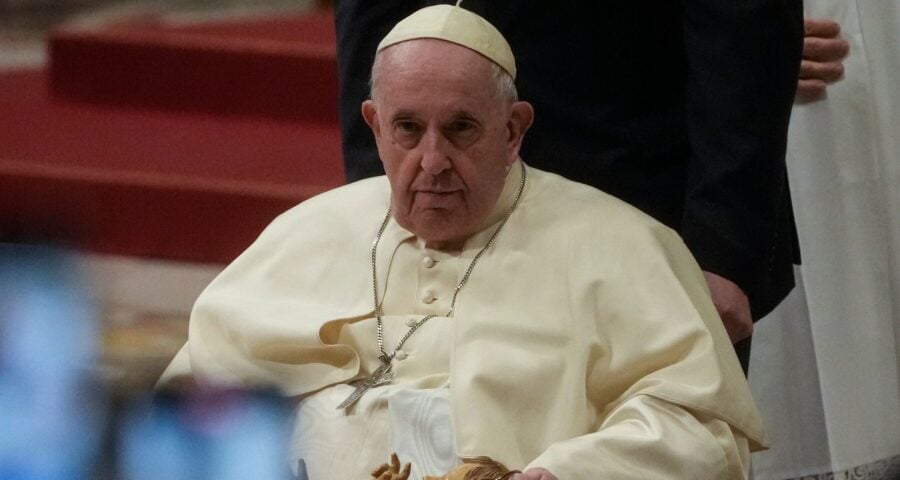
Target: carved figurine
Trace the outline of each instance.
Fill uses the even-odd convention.
[[[422,480],[506,480],[514,474],[520,472],[515,470],[508,470],[504,465],[484,456],[464,459],[464,464],[456,468],[443,477],[425,476]],[[372,477],[377,480],[409,480],[411,464],[407,463],[402,468],[398,457],[394,452],[391,456],[391,464],[382,464],[372,472]]]

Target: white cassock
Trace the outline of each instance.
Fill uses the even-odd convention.
[[[482,256],[458,298],[452,318],[437,317],[422,326],[405,344],[406,358],[394,362],[397,377],[392,384],[370,390],[352,410],[337,413],[335,406],[351,391],[344,383],[372,372],[379,365],[374,323],[370,248],[389,205],[389,186],[385,177],[364,180],[315,197],[281,216],[202,293],[192,314],[188,341],[161,380],[188,373],[202,380],[249,386],[273,386],[301,400],[294,452],[318,478],[363,478],[394,449],[408,452],[425,473],[436,473],[465,457],[488,456],[516,470],[542,466],[562,478],[671,479],[744,478],[749,468],[749,452],[767,442],[749,389],[698,268],[677,234],[635,209],[595,189],[529,167],[521,201],[492,246]],[[376,251],[379,298],[385,298],[385,346],[390,351],[407,328],[406,321],[428,313],[445,314],[453,289],[512,203],[521,178],[520,163],[514,164],[494,213],[457,254],[432,250],[391,220]]]

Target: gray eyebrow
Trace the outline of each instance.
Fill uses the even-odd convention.
[[[396,111],[391,115],[391,119],[393,120],[398,118],[407,117],[415,117],[414,113],[410,110],[402,109]]]
[[[471,112],[466,110],[455,110],[451,116],[453,118],[457,118],[461,117],[470,118],[476,120],[478,119],[478,116]]]

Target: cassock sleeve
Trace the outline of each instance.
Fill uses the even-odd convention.
[[[639,395],[622,404],[607,416],[598,432],[554,444],[526,468],[543,467],[561,479],[590,478],[639,479],[645,480],[662,479],[736,479],[747,478],[749,467],[749,446],[745,436],[720,419],[704,414],[689,411],[677,405],[646,395]]]
[[[375,211],[388,207],[370,199],[387,199],[386,181],[374,180],[351,189],[339,188],[310,199],[281,215],[267,227],[257,240],[221,273],[200,295],[191,313],[188,341],[159,380],[159,386],[180,377],[190,376],[199,382],[277,389],[286,395],[301,395],[351,378],[359,372],[359,357],[353,349],[335,342],[341,324],[365,318],[372,309],[368,283],[368,241],[353,242],[344,239],[370,239],[378,222],[349,221],[341,211],[364,212],[361,203],[368,202]]]
[[[185,344],[176,355],[166,368],[156,383],[155,388],[163,388],[173,382],[183,380],[192,379],[192,375],[190,363],[189,350],[189,346]]]
[[[750,449],[759,449],[767,442],[750,392],[725,331],[713,307],[700,270],[676,233],[662,226],[609,233],[602,242],[612,248],[577,254],[605,273],[598,274],[582,268],[591,288],[584,293],[594,307],[593,326],[581,325],[582,332],[593,331],[605,352],[588,371],[588,398],[598,415],[597,431],[551,444],[527,467],[544,467],[560,478],[671,479],[720,479],[747,478]]]

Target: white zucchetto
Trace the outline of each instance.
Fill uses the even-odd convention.
[[[515,79],[516,69],[514,56],[508,42],[496,28],[481,16],[457,6],[442,4],[420,9],[399,22],[384,38],[377,47],[377,51],[408,40],[428,38],[443,40],[466,47],[484,56],[501,67]]]

